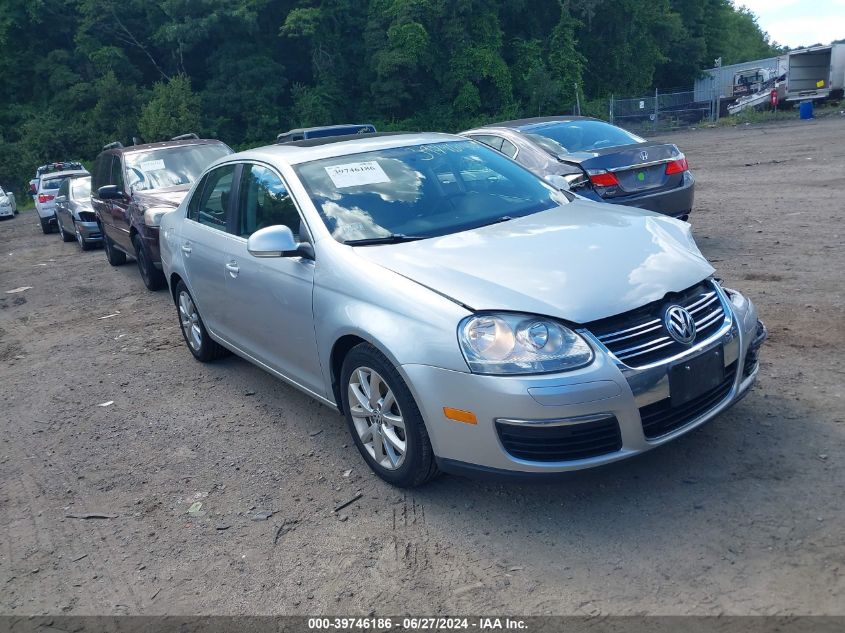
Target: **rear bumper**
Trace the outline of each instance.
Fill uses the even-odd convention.
[[[52,222],[56,222],[55,213],[55,207],[49,207],[45,208],[38,204],[36,204],[36,210],[39,216],[43,220],[49,220]]]
[[[689,216],[693,209],[695,177],[688,170],[684,175],[683,183],[679,186],[672,189],[649,194],[637,194],[626,196],[620,196],[612,198],[602,198],[591,190],[582,195],[601,202],[630,206],[645,209],[678,218],[685,216]]]

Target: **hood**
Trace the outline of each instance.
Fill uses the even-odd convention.
[[[551,316],[577,323],[584,323],[624,312],[661,298],[667,293],[687,289],[715,272],[695,245],[688,224],[658,214],[579,199],[561,207],[502,223],[437,238],[391,245],[354,247],[357,254],[473,309],[517,311]]]
[[[186,196],[190,189],[190,185],[176,189],[177,188],[171,188],[164,190],[142,191],[135,192],[134,196],[139,203],[148,207],[157,206],[166,206],[177,207]]]

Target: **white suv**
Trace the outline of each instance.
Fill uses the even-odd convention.
[[[37,192],[35,196],[35,206],[38,213],[42,229],[45,234],[52,232],[54,227],[56,227],[55,198],[62,183],[70,176],[85,175],[89,175],[88,171],[84,169],[72,169],[74,170],[59,171],[43,175],[40,179]]]
[[[18,213],[16,205],[16,201],[13,193],[5,191],[0,186],[0,218],[12,217]]]

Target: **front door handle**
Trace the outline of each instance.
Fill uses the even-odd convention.
[[[190,245],[190,243],[184,243],[181,247],[182,250],[185,255],[190,255],[192,251],[192,249]]]
[[[232,278],[236,278],[239,273],[239,268],[237,262],[233,261],[226,264],[226,268]]]

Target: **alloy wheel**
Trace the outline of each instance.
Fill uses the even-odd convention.
[[[179,309],[180,323],[184,334],[187,341],[194,351],[199,351],[202,345],[202,334],[199,315],[191,296],[187,292],[181,291],[179,297]]]
[[[379,373],[369,367],[359,367],[350,374],[348,388],[350,413],[356,430],[364,447],[373,459],[382,467],[388,470],[394,470],[400,467],[404,461],[407,447],[407,439],[404,418],[392,390]]]

